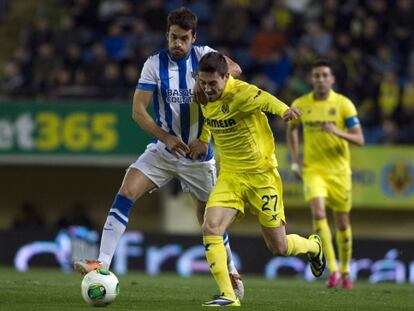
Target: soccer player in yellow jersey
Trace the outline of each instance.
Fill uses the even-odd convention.
[[[349,265],[352,253],[352,235],[350,221],[351,199],[351,177],[349,143],[362,146],[364,142],[364,138],[357,115],[356,108],[348,98],[331,90],[335,80],[331,66],[326,60],[319,60],[312,66],[311,79],[313,91],[293,101],[292,108],[298,108],[302,113],[299,119],[291,121],[288,126],[287,136],[292,159],[292,170],[298,178],[302,178],[299,158],[298,125],[302,124],[304,147],[303,176],[305,200],[309,202],[312,213],[314,230],[321,237],[328,267],[329,275],[327,282],[327,287],[336,287],[341,285],[345,289],[352,289],[352,283],[349,277]],[[336,226],[336,240],[340,264],[340,270],[338,267],[332,241],[332,235],[327,221],[325,205],[333,210]]]
[[[208,200],[202,228],[207,261],[220,290],[220,294],[212,300],[203,304],[203,306],[240,306],[240,302],[235,296],[227,270],[225,249],[223,245],[223,234],[233,221],[242,217],[245,212],[245,204],[249,203],[252,212],[257,216],[262,228],[263,236],[267,246],[273,255],[289,256],[307,254],[310,261],[313,274],[317,277],[321,275],[325,267],[325,261],[319,236],[313,234],[307,239],[295,234],[286,235],[281,179],[277,169],[274,139],[264,111],[281,116],[285,120],[297,118],[301,113],[295,108],[291,108],[268,93],[252,85],[236,79],[229,75],[225,58],[220,53],[212,52],[203,56],[199,63],[198,82],[209,100],[201,108],[204,118],[204,126],[200,141],[207,142],[212,134],[220,162],[220,173],[216,184]],[[195,141],[189,145],[191,157],[196,158],[207,151],[200,148],[206,145]]]

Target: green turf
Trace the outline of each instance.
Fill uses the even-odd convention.
[[[414,285],[400,285],[385,283],[373,285],[363,281],[357,283],[355,288],[351,291],[335,290],[326,290],[323,281],[309,283],[303,280],[291,279],[268,280],[255,276],[245,276],[244,281],[246,292],[242,305],[243,310],[307,310],[329,311],[346,310],[414,310]],[[25,273],[19,273],[9,268],[0,268],[0,310],[92,310],[83,302],[80,292],[81,276],[74,273],[65,274],[57,270],[47,269],[33,269]],[[169,273],[154,277],[139,273],[131,273],[119,277],[121,288],[120,295],[115,303],[107,308],[113,310],[181,310],[201,310],[200,304],[216,292],[215,284],[210,276],[200,276],[188,278],[181,278]]]

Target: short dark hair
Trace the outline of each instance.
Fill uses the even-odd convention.
[[[197,25],[198,19],[196,15],[189,9],[185,7],[181,7],[169,13],[167,19],[167,33],[172,25],[176,25],[183,29],[187,31],[190,30],[192,31],[192,35],[194,36],[197,30]]]
[[[228,66],[225,56],[217,52],[209,52],[202,57],[199,63],[199,67],[198,71],[201,72],[213,73],[216,72],[222,77],[226,76],[225,75],[228,71]]]
[[[318,59],[312,64],[311,69],[313,70],[314,68],[321,67],[326,67],[330,68],[330,70],[332,74],[334,73],[334,69],[332,65],[329,60],[325,59]]]

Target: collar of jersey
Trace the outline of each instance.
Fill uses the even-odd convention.
[[[314,91],[311,92],[310,95],[313,102],[322,102],[331,101],[329,100],[333,99],[334,94],[335,94],[334,90],[330,89],[330,91],[328,97],[324,100],[315,100],[314,93]]]

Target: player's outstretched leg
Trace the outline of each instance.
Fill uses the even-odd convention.
[[[74,262],[74,269],[81,274],[85,274],[90,271],[102,268],[109,268],[111,262],[120,238],[124,232],[128,223],[129,215],[129,211],[134,202],[121,194],[117,194],[108,215],[103,229],[98,260],[81,259]]]
[[[319,253],[314,256],[312,256],[308,254],[308,258],[311,266],[311,270],[314,276],[319,278],[322,274],[326,266],[326,260],[324,255],[322,246],[322,242],[319,236],[315,234],[311,234],[308,239],[314,241],[318,244],[319,248]]]
[[[229,274],[233,289],[235,293],[236,297],[242,300],[244,296],[244,285],[235,265],[233,258],[232,253],[230,246],[229,239],[227,232],[225,232],[223,236],[224,245],[226,249],[227,257],[227,263]]]

